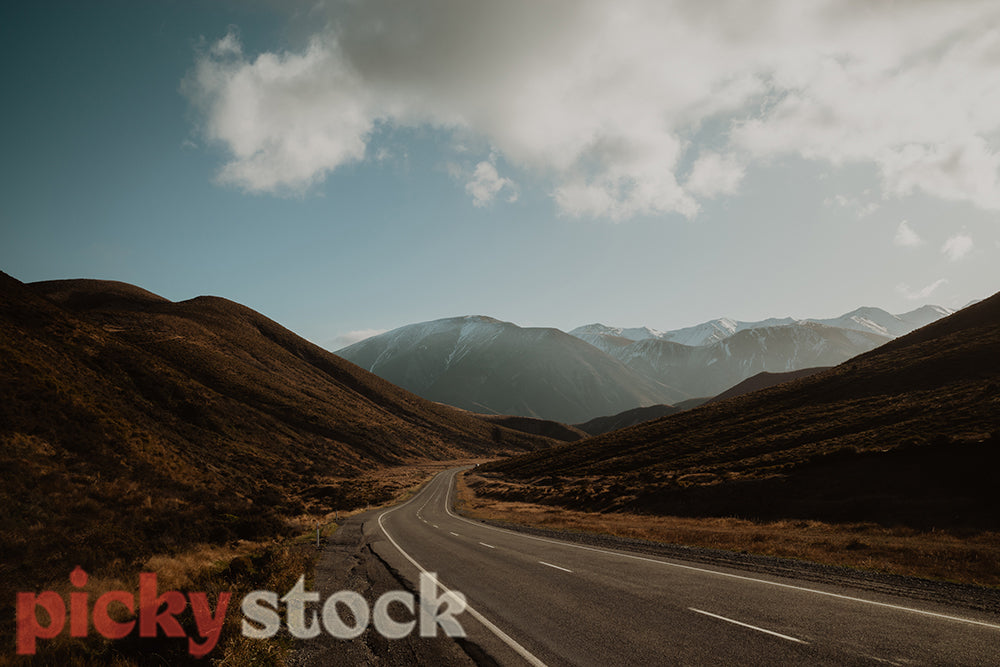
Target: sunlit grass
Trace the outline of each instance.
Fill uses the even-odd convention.
[[[547,505],[497,500],[476,495],[465,478],[474,484],[481,478],[468,474],[458,477],[458,506],[469,516],[537,527],[646,540],[668,544],[693,546],[802,560],[817,563],[1000,588],[1000,533],[985,531],[973,534],[956,534],[940,530],[922,531],[904,527],[889,528],[870,523],[831,523],[808,520],[765,521],[759,522],[727,517],[700,518],[575,511]]]

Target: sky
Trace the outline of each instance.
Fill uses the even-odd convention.
[[[0,65],[6,90],[0,112],[0,269],[22,281],[96,277],[133,283],[175,301],[210,293],[248,305],[315,343],[334,349],[368,334],[441,317],[482,314],[528,326],[574,327],[594,322],[669,330],[724,316],[749,321],[771,317],[826,318],[866,305],[901,313],[929,303],[956,308],[1000,290],[1000,4],[990,1],[758,0],[548,0],[450,0],[62,2],[40,0],[0,6]]]

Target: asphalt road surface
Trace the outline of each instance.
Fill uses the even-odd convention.
[[[469,608],[457,617],[471,643],[502,665],[673,665],[677,664],[1000,665],[1000,616],[854,589],[576,544],[513,532],[466,519],[453,513],[454,480],[459,468],[440,473],[406,504],[377,514],[367,529],[373,548],[402,575],[415,583],[421,570],[435,574],[441,586],[465,595]]]

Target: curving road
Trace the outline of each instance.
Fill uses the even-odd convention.
[[[378,514],[366,530],[373,548],[400,573],[414,583],[421,569],[435,573],[441,585],[465,595],[470,608],[458,617],[471,642],[501,664],[568,665],[764,664],[909,665],[1000,665],[1000,618],[994,615],[851,589],[575,544],[508,531],[459,517],[451,509],[456,468],[439,474],[407,503]]]

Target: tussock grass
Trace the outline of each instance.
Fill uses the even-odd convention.
[[[214,650],[205,658],[197,661],[188,654],[186,640],[138,638],[136,631],[122,640],[108,641],[92,630],[86,639],[68,637],[68,623],[58,638],[38,641],[38,653],[33,659],[13,655],[13,642],[0,655],[0,665],[116,665],[133,667],[141,665],[254,665],[280,667],[287,664],[294,641],[284,630],[270,640],[248,639],[241,634],[240,600],[251,590],[272,590],[283,596],[303,574],[311,588],[316,555],[315,532],[319,527],[323,541],[331,537],[342,522],[353,514],[405,501],[436,473],[453,466],[482,461],[461,459],[456,461],[427,462],[372,471],[358,477],[359,486],[381,490],[357,507],[342,512],[304,513],[291,522],[301,531],[269,540],[242,540],[220,543],[200,543],[168,553],[157,553],[134,565],[118,560],[113,567],[88,568],[88,583],[82,590],[72,587],[67,572],[38,589],[53,590],[65,601],[71,592],[84,590],[92,602],[104,593],[120,589],[137,596],[139,572],[156,572],[159,593],[170,590],[206,592],[214,611],[220,592],[232,592],[222,635]],[[136,618],[115,604],[110,612],[120,623]],[[189,609],[178,618],[189,633],[195,634],[194,621]],[[13,638],[13,603],[3,633]]]
[[[68,635],[69,619],[61,635],[49,640],[38,640],[38,653],[33,657],[13,655],[13,648],[0,654],[0,665],[112,665],[133,667],[158,664],[181,665],[255,665],[281,667],[286,664],[293,639],[285,633],[269,640],[248,640],[242,636],[239,606],[242,597],[252,590],[264,589],[284,593],[293,586],[299,577],[312,572],[316,549],[280,541],[266,544],[246,542],[235,546],[202,545],[178,554],[153,556],[144,563],[141,572],[157,572],[158,593],[170,590],[206,592],[213,612],[221,591],[232,593],[220,641],[205,659],[191,658],[186,639],[139,638],[136,630],[121,640],[106,640],[92,629],[86,638],[73,638]],[[50,588],[67,601],[70,592],[86,591],[92,602],[103,593],[114,590],[123,590],[138,598],[138,571],[117,578],[92,576],[81,590],[71,586],[68,579],[54,584]],[[177,617],[187,634],[197,636],[196,627],[189,608]],[[111,615],[119,622],[133,620],[137,617],[116,605],[111,608]]]
[[[474,487],[482,483],[483,477],[467,473],[458,478],[458,506],[467,514],[476,518],[498,520],[529,526],[647,540],[669,544],[694,546],[803,560],[816,563],[991,587],[1000,587],[1000,533],[987,531],[970,534],[939,530],[923,531],[903,526],[887,527],[872,523],[833,523],[811,520],[754,521],[729,517],[709,517],[703,518],[580,511],[526,502],[503,501],[476,495]]]

